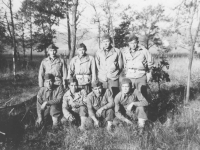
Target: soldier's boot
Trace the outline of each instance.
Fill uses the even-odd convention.
[[[146,119],[140,118],[138,118],[138,132],[139,134],[143,134],[144,132],[144,130]]]
[[[86,125],[86,121],[87,117],[82,116],[80,117],[81,121],[81,124],[79,128],[82,132],[83,131],[86,130],[85,125]]]
[[[114,126],[112,122],[113,121],[107,121],[107,131],[109,132],[113,132],[114,128]]]
[[[52,124],[52,129],[58,129],[58,117],[52,117],[53,125]]]

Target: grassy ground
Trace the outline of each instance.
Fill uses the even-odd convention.
[[[143,135],[139,135],[135,126],[116,127],[115,133],[109,135],[104,128],[94,129],[88,130],[84,132],[80,132],[76,127],[70,125],[62,127],[62,130],[54,131],[49,127],[46,129],[36,130],[33,126],[34,118],[31,114],[28,118],[31,119],[22,121],[25,131],[19,144],[15,145],[7,141],[8,145],[0,145],[0,148],[9,149],[18,149],[22,150],[33,149],[65,149],[78,150],[82,149],[87,150],[112,149],[119,150],[123,149],[134,150],[138,150],[142,149],[147,150],[162,150],[166,149],[171,150],[198,150],[200,146],[200,102],[198,96],[200,85],[200,60],[196,58],[193,63],[192,74],[191,102],[187,106],[183,107],[183,103],[187,74],[187,69],[188,59],[183,57],[184,58],[169,58],[170,66],[168,72],[170,76],[171,82],[167,83],[162,83],[161,88],[161,93],[158,99],[153,100],[150,109],[151,120],[154,122],[149,121],[149,126],[147,126],[147,130]],[[19,72],[21,79],[14,83],[11,76],[7,73],[2,74],[0,79],[1,85],[0,98],[1,98],[0,102],[4,102],[14,97],[16,97],[13,103],[18,103],[19,101],[23,101],[29,96],[37,93],[37,79],[38,67]],[[158,86],[154,83],[149,84],[154,97],[157,94]]]

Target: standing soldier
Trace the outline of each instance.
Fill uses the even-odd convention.
[[[44,87],[41,87],[37,95],[37,113],[38,117],[36,122],[36,126],[38,127],[43,123],[41,122],[45,122],[49,114],[52,118],[53,124],[52,128],[57,128],[58,126],[58,120],[61,114],[61,101],[63,97],[63,88],[62,86],[54,85],[54,76],[51,74],[46,74],[44,77],[45,82]]]
[[[69,84],[69,90],[65,93],[63,97],[63,101],[62,105],[63,115],[62,122],[68,121],[79,124],[81,121],[80,130],[85,130],[85,124],[87,116],[87,111],[86,102],[83,100],[87,97],[86,92],[83,88],[82,90],[78,89],[78,81],[74,78],[70,78],[68,82]]]
[[[112,92],[108,89],[103,89],[102,87],[102,83],[97,80],[98,81],[93,82],[92,85],[92,91],[87,97],[87,101],[86,99],[87,105],[89,116],[94,122],[94,125],[97,127],[101,126],[100,125],[100,121],[106,122],[107,124],[107,130],[110,131],[112,130],[112,124],[114,116],[114,112],[113,109],[114,105],[114,101],[112,96]]]
[[[70,63],[68,74],[68,79],[69,79],[75,76],[78,81],[79,88],[85,89],[88,94],[91,90],[91,82],[95,81],[96,79],[96,70],[95,61],[93,57],[86,54],[86,52],[87,48],[86,48],[85,44],[82,43],[78,45],[77,50],[78,55],[73,58],[72,59]]]
[[[103,49],[97,51],[96,54],[95,60],[96,60],[97,69],[98,75],[98,79],[103,83],[103,87],[111,89],[114,93],[114,96],[119,90],[118,91],[119,85],[119,76],[122,70],[123,65],[122,56],[122,55],[119,49],[115,48],[112,47],[111,42],[111,38],[109,35],[105,34],[102,38],[103,44]]]
[[[125,122],[128,124],[133,124],[131,119],[135,114],[138,120],[138,126],[141,132],[142,131],[143,131],[145,123],[145,122],[147,119],[147,115],[145,111],[145,108],[148,104],[147,100],[145,99],[141,93],[141,92],[136,89],[132,89],[132,84],[130,79],[126,78],[125,77],[122,81],[121,86],[121,92],[119,92],[116,96],[114,101],[115,103],[115,113],[116,117],[114,121],[114,124],[117,124],[121,122]]]
[[[147,99],[147,86],[146,88],[147,83],[151,78],[152,76],[151,71],[152,73],[152,68],[154,64],[154,61],[152,56],[148,50],[143,47],[139,46],[139,42],[138,37],[133,34],[131,34],[128,39],[129,49],[125,50],[124,55],[123,53],[124,65],[126,70],[126,74],[125,77],[130,78],[134,87],[136,87]]]
[[[63,59],[58,57],[56,54],[57,54],[57,51],[58,47],[57,47],[53,44],[51,44],[47,49],[47,51],[49,56],[42,61],[40,66],[38,78],[39,80],[39,87],[43,87],[44,85],[44,75],[48,73],[52,74],[56,78],[53,80],[55,80],[54,84],[57,85],[61,85],[63,84],[65,88],[65,81],[67,78],[67,67]]]

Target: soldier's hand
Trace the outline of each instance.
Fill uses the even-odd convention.
[[[96,115],[97,117],[101,117],[101,116],[103,109],[101,108],[97,110]]]
[[[46,108],[47,104],[46,100],[41,106],[41,110],[44,110]]]
[[[152,78],[152,73],[150,72],[146,74],[147,78],[147,82],[149,82]]]
[[[70,122],[71,122],[75,120],[74,116],[70,115],[68,119]]]
[[[41,126],[42,122],[42,118],[37,118],[35,126],[37,127],[35,128],[39,128]]]

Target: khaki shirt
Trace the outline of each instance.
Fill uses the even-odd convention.
[[[123,59],[126,73],[125,71],[125,73],[127,78],[139,78],[146,74],[147,69],[151,69],[154,65],[154,60],[152,56],[148,50],[142,47],[139,47],[138,50],[132,53],[131,54],[130,49],[126,49],[123,53]]]
[[[125,117],[121,114],[120,109],[120,105],[122,105],[125,109],[126,110],[129,104],[132,104],[130,103],[135,102],[135,106],[137,107],[141,107],[149,105],[148,104],[148,103],[144,96],[143,96],[141,92],[136,89],[135,88],[134,92],[127,94],[126,95],[121,92],[117,94],[114,101],[115,103],[115,114],[118,118],[123,120],[124,118]]]
[[[47,101],[47,105],[56,105],[61,103],[63,96],[64,93],[63,90],[62,86],[57,86],[55,85],[51,88],[53,89],[49,89],[46,87],[41,87],[37,95],[37,112],[40,113],[41,113],[41,105],[46,101]]]
[[[91,76],[91,80],[87,82],[90,83],[96,80],[96,69],[94,57],[87,55],[83,57],[81,59],[77,56],[76,56],[71,60],[70,65],[68,71],[68,80],[71,76],[72,77],[75,75],[89,75]]]
[[[58,57],[57,57],[53,60],[49,59],[51,58],[49,57],[46,58],[42,60],[44,61],[42,61],[39,69],[39,73],[38,77],[39,81],[39,87],[43,87],[44,85],[44,80],[43,78],[45,74],[49,73],[54,75],[55,79],[55,80],[54,84],[59,85],[59,83],[63,83],[64,85],[66,78],[67,80],[67,67],[63,59]]]
[[[96,111],[102,107],[105,109],[105,110],[110,108],[114,106],[114,101],[112,96],[113,96],[111,91],[108,89],[105,90],[104,88],[102,94],[100,97],[96,97],[95,93],[93,92],[92,92],[89,94],[88,94],[86,102],[87,101],[88,112],[90,117],[93,116],[95,116],[94,110]]]
[[[69,110],[75,110],[80,108],[80,106],[82,106],[86,105],[86,91],[84,90],[79,91],[74,94],[73,95],[69,89],[64,95],[63,98],[62,108],[63,112],[65,118],[69,118],[69,117],[71,114]]]
[[[98,78],[102,81],[108,81],[108,79],[114,80],[118,79],[120,74],[122,70],[123,64],[123,60],[122,55],[120,50],[116,48],[111,48],[106,56],[104,50],[98,50],[96,53],[95,61],[96,61],[97,68],[98,74]]]

